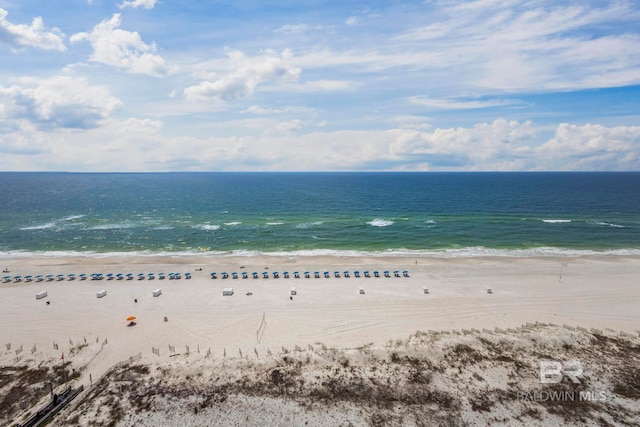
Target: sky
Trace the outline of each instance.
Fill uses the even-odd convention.
[[[0,0],[0,171],[133,172],[172,171],[640,171],[640,0],[482,0],[364,1],[296,0]]]

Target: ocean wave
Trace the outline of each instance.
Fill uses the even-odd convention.
[[[71,251],[0,251],[0,257],[7,259],[83,257],[90,258],[122,258],[134,256],[149,257],[170,257],[174,258],[200,256],[215,257],[248,257],[269,256],[289,258],[322,256],[333,257],[385,257],[448,258],[469,258],[492,257],[524,258],[537,257],[563,257],[574,258],[586,256],[619,256],[640,257],[640,248],[609,249],[605,250],[560,248],[554,247],[539,247],[524,249],[499,249],[483,247],[468,247],[464,248],[429,250],[416,250],[401,248],[376,251],[325,249],[317,249],[290,251],[262,251],[243,249],[224,251],[196,250],[176,251],[153,251],[145,250],[141,251],[119,252]]]
[[[229,226],[233,226],[242,224],[242,222],[240,221],[231,221],[233,222],[228,222],[224,223],[224,225]]]
[[[306,229],[310,227],[318,226],[324,224],[324,221],[313,221],[315,222],[307,223],[303,223],[299,224],[294,228],[301,229]]]
[[[542,222],[549,223],[571,223],[572,221],[573,220],[565,219],[543,219]]]
[[[394,224],[394,221],[382,219],[375,219],[366,223],[369,224],[369,225],[379,227],[386,227],[391,225]]]
[[[266,225],[271,226],[275,226],[282,225],[285,223],[281,222],[267,222]]]
[[[46,229],[53,228],[56,226],[56,222],[50,222],[46,223],[32,226],[22,227],[20,229],[21,231],[40,230]]]
[[[71,221],[85,217],[87,215],[81,214],[77,214],[79,215],[71,215],[60,219],[60,221]]]
[[[199,224],[192,227],[198,229],[205,231],[214,231],[220,229],[220,226],[218,225],[204,224]]]
[[[135,228],[137,224],[130,222],[125,222],[123,223],[110,223],[98,225],[87,227],[87,230],[103,230],[124,229],[128,229]]]
[[[602,226],[606,226],[616,228],[626,228],[626,226],[622,225],[615,224],[611,223],[603,222],[593,222],[593,224]]]

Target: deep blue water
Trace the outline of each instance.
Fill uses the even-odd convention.
[[[195,253],[323,253],[350,254],[392,252],[399,254],[425,253],[440,256],[457,256],[487,254],[521,255],[596,252],[640,254],[640,173],[160,173],[120,174],[44,173],[0,173],[0,256],[16,256],[47,253],[54,255],[100,254],[117,252],[190,254]]]

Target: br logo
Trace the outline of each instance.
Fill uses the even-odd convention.
[[[578,361],[566,361],[563,363],[559,361],[540,361],[540,383],[547,384],[560,383],[565,376],[569,378],[573,383],[580,384],[580,380],[577,378],[583,374],[583,365]]]

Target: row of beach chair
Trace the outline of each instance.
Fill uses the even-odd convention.
[[[307,271],[301,273],[297,271],[292,273],[294,278],[311,278],[312,276],[315,278],[330,278],[331,276],[329,272],[325,271],[321,273],[316,271],[312,273]],[[398,269],[392,272],[383,270],[382,275],[387,278],[396,277],[409,277],[409,274],[407,270],[400,272]],[[229,273],[223,271],[220,275],[221,279],[226,279],[230,277],[233,279],[239,279],[239,273],[235,272]],[[278,278],[280,277],[280,273],[276,271],[270,273],[265,271],[261,273],[264,279],[268,279],[269,277]],[[374,277],[381,277],[381,273],[378,271],[374,271],[371,273],[368,271],[363,271],[362,275],[367,278]],[[347,278],[351,277],[351,273],[347,271],[342,272],[342,277],[340,271],[336,271],[332,274],[336,278],[344,277]],[[243,279],[249,278],[249,273],[245,271],[240,273]],[[210,275],[212,279],[218,279],[218,273],[211,271]],[[251,275],[253,279],[257,279],[261,276],[256,272],[252,272]],[[286,271],[282,273],[282,278],[290,278],[290,273]],[[353,275],[356,279],[361,277],[360,271],[354,271]]]
[[[34,276],[28,275],[22,276],[18,275],[14,276],[3,276],[3,283],[15,282],[13,283],[26,282],[61,281],[66,280],[70,281],[77,280],[132,280],[152,280],[156,279],[163,280],[167,278],[171,280],[186,279],[191,279],[191,273],[185,273],[173,272],[165,275],[165,273],[139,273],[135,276],[131,273],[109,273],[104,275],[101,273],[93,273],[89,275],[83,273],[78,275],[72,274],[65,275],[61,274],[53,275],[38,275]]]

